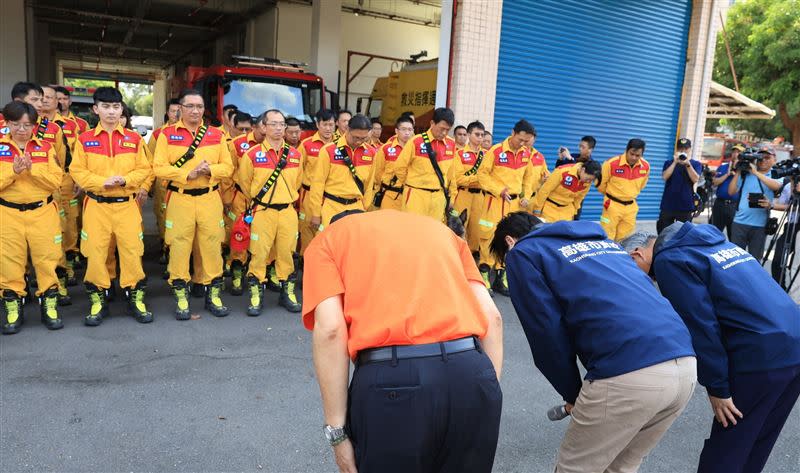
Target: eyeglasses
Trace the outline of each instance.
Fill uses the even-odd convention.
[[[401,132],[412,132],[415,130],[411,127],[403,127],[396,129]]]
[[[272,122],[266,122],[266,125],[270,127],[277,128],[284,128],[287,126],[285,122],[276,122],[270,121]]]
[[[204,105],[198,104],[191,104],[187,105],[181,104],[181,107],[191,111],[192,110],[196,110],[201,111],[204,109]]]
[[[29,130],[33,129],[34,125],[33,123],[26,123],[8,122],[9,127],[13,129],[18,129]]]

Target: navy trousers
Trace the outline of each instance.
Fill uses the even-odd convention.
[[[357,468],[360,473],[425,473],[429,472],[488,473],[492,470],[498,437],[502,402],[502,393],[492,364],[485,354],[475,349],[458,353],[432,357],[369,363],[356,366],[350,387],[348,402],[348,428],[355,451]]]
[[[800,393],[800,366],[759,372],[734,374],[730,378],[730,382],[733,402],[743,415],[742,419],[737,420],[737,425],[725,428],[715,419],[713,423],[710,438],[706,440],[700,458],[698,473],[718,472],[723,473],[750,473],[762,471],[774,445]]]

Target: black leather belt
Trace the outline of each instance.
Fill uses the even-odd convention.
[[[328,199],[343,205],[351,205],[357,203],[360,199],[356,198],[350,199],[337,196],[330,194],[326,192],[322,192],[325,199]]]
[[[436,189],[421,188],[412,186],[406,184],[408,187],[413,189],[420,190],[432,193],[439,192],[443,189],[440,189],[442,188]]]
[[[716,200],[724,204],[732,204],[736,202],[734,199],[723,199],[719,198]]]
[[[624,205],[630,205],[634,203],[636,201],[631,200],[627,201],[617,198],[612,195],[606,193],[606,197],[615,202]]]
[[[386,191],[390,191],[398,193],[402,193],[403,191],[403,187],[398,187],[392,186],[385,184],[381,183],[381,188]]]
[[[361,364],[387,361],[395,359],[406,359],[439,356],[473,350],[481,350],[480,342],[474,337],[466,337],[464,338],[443,342],[415,345],[402,345],[385,347],[363,350],[358,353],[358,362]]]
[[[310,185],[301,184],[301,186],[305,191],[309,192],[311,189]]]
[[[120,203],[127,202],[134,198],[136,195],[131,196],[109,197],[97,195],[91,192],[87,192],[86,195],[99,203]]]
[[[18,210],[19,211],[28,211],[37,209],[49,204],[54,200],[51,194],[46,200],[42,201],[21,204],[19,203],[10,202],[4,199],[0,198],[0,205]]]
[[[208,193],[212,191],[216,191],[220,186],[217,184],[210,188],[185,189],[169,184],[166,188],[171,191],[180,193],[191,196],[200,196]]]
[[[261,201],[255,201],[256,204],[264,208],[268,209],[283,210],[289,207],[291,204],[286,203],[284,204],[268,204]]]
[[[479,194],[483,191],[481,189],[477,188],[471,188],[463,187],[459,187],[458,190],[462,191],[466,191],[472,194]]]
[[[547,198],[546,201],[551,203],[558,207],[566,207],[566,205],[565,204],[561,204],[549,198]]]

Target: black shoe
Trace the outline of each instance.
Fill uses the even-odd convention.
[[[128,313],[133,316],[136,321],[140,323],[149,323],[153,321],[153,316],[152,312],[148,312],[144,303],[145,287],[144,281],[140,281],[134,288],[125,290],[128,304]]]
[[[254,276],[248,276],[247,281],[248,292],[249,298],[247,311],[247,315],[253,317],[261,315],[263,304],[263,286]]]
[[[198,283],[191,283],[191,289],[190,293],[191,297],[196,298],[203,298],[206,294],[206,286],[202,284]]]
[[[277,277],[274,263],[269,265],[267,269],[267,280],[266,287],[269,291],[278,293],[281,292],[281,283]]]
[[[115,282],[115,280],[111,280],[110,285],[110,286],[106,291],[106,298],[108,302],[112,302],[116,299],[117,293]]]
[[[88,326],[99,326],[102,322],[104,318],[108,316],[108,304],[105,295],[105,290],[99,288],[92,284],[88,283],[86,285],[86,291],[90,301],[90,307],[89,312],[84,319],[84,324]]]
[[[23,322],[23,306],[21,298],[15,293],[9,290],[5,290],[3,293],[3,311],[2,326],[0,329],[3,335],[18,333]]]
[[[218,278],[214,280],[209,286],[205,296],[205,307],[210,313],[216,317],[224,317],[230,314],[229,309],[222,304],[221,296],[224,286],[224,279]]]
[[[479,271],[485,286],[491,297],[494,295],[491,282],[490,281],[490,270],[489,266],[485,264],[481,264],[479,267]]]
[[[508,297],[510,295],[507,283],[507,278],[505,270],[498,270],[498,271],[493,284],[492,287],[494,291],[501,295]]]
[[[244,268],[242,262],[234,260],[231,266],[231,281],[230,294],[234,296],[239,296],[243,294],[244,290]]]
[[[58,291],[56,288],[51,288],[44,293],[39,299],[41,317],[41,321],[48,330],[57,330],[63,328],[63,323],[57,311]]]
[[[301,312],[302,306],[298,300],[295,292],[296,288],[296,281],[291,277],[289,280],[281,282],[281,291],[279,299],[279,305],[285,307],[289,312],[296,313]]]
[[[175,315],[177,320],[189,320],[191,317],[189,306],[189,296],[186,282],[182,280],[175,280],[172,284],[172,291],[177,303]]]
[[[72,304],[71,298],[68,292],[67,287],[67,283],[66,268],[56,268],[56,272],[59,283],[58,292],[58,306],[68,306]]]

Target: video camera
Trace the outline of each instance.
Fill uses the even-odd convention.
[[[800,176],[800,157],[796,157],[789,159],[787,159],[776,164],[771,171],[771,177],[774,179],[780,179],[786,177]]]
[[[738,159],[735,170],[740,172],[742,176],[749,174],[751,169],[750,164],[755,164],[764,157],[754,148],[749,148],[741,153]]]

